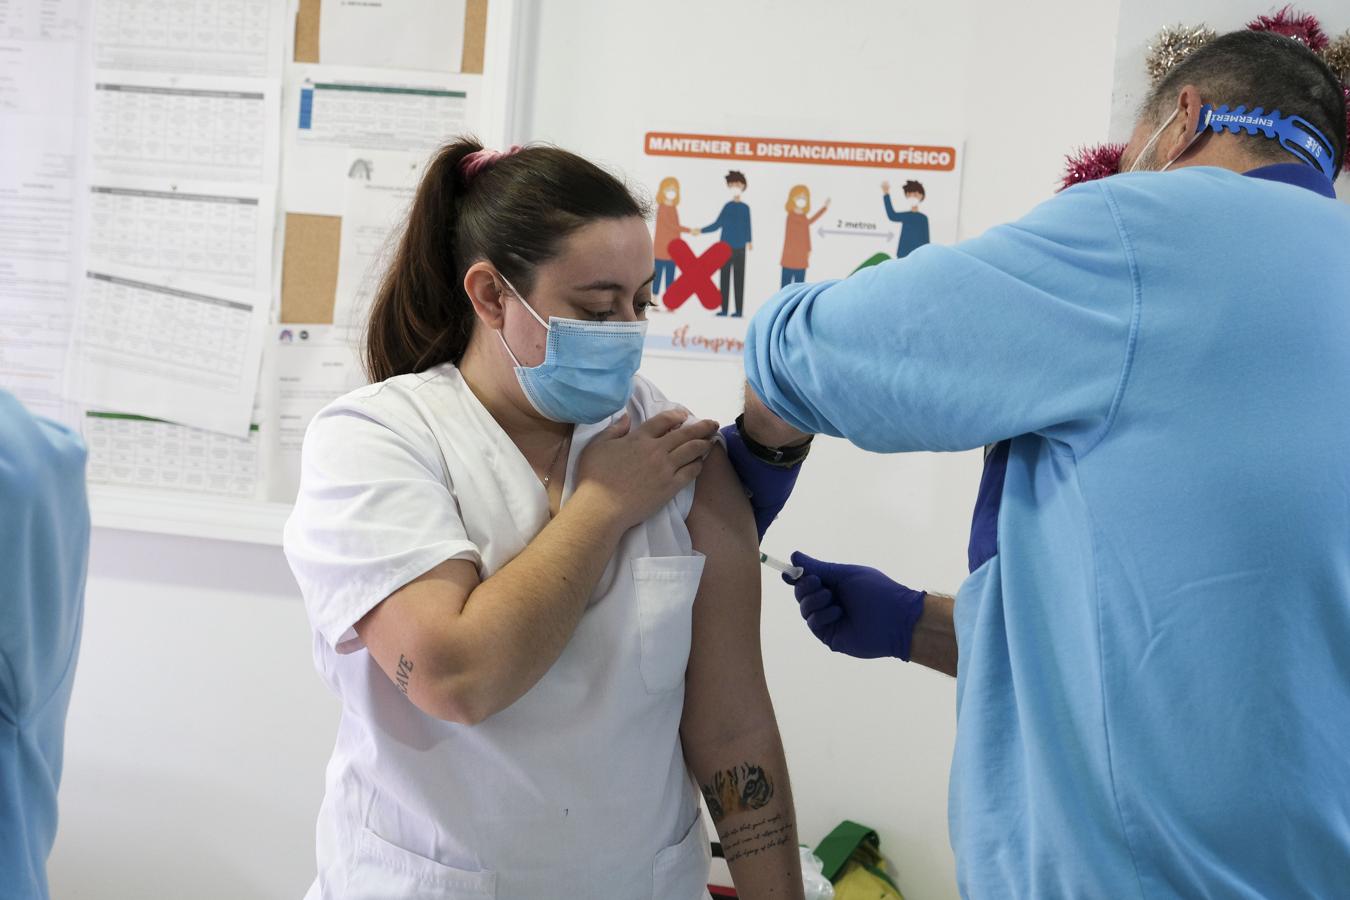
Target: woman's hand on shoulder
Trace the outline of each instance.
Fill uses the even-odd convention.
[[[627,415],[597,435],[580,455],[577,468],[578,483],[572,501],[590,505],[592,513],[608,519],[623,531],[647,519],[699,476],[719,425],[711,419],[687,422],[688,414],[681,408],[657,414],[633,429]]]

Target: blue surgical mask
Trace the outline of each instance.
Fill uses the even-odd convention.
[[[545,358],[539,366],[524,367],[507,344],[500,329],[498,335],[516,367],[515,372],[526,398],[541,416],[560,423],[592,424],[606,419],[623,408],[630,394],[632,380],[640,365],[647,327],[647,322],[595,322],[553,317],[546,323],[503,275],[503,281],[524,307],[548,333]]]

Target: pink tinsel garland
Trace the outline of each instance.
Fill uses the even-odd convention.
[[[1075,184],[1101,179],[1118,173],[1122,156],[1126,145],[1117,143],[1080,148],[1077,152],[1066,157],[1066,172],[1058,190],[1063,190]]]
[[[1322,53],[1330,43],[1330,39],[1323,30],[1318,19],[1312,15],[1293,11],[1292,6],[1287,5],[1272,16],[1262,15],[1248,23],[1247,27],[1254,31],[1269,31],[1289,37],[1299,41],[1316,53]]]

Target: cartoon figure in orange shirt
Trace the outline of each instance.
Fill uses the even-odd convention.
[[[796,185],[790,189],[786,205],[787,216],[783,249],[781,258],[782,274],[781,286],[804,282],[811,249],[810,227],[824,215],[831,203],[828,198],[822,207],[811,216],[810,211],[810,189],[804,185]]]
[[[675,177],[666,177],[661,180],[657,193],[653,245],[655,264],[655,272],[652,287],[653,296],[657,296],[675,280],[677,266],[670,256],[668,246],[682,234],[689,234],[693,230],[680,224],[677,208],[680,200],[680,185]]]

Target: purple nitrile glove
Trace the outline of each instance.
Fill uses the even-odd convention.
[[[793,552],[791,562],[805,571],[794,583],[784,574],[784,581],[793,585],[801,614],[816,637],[833,651],[860,658],[896,657],[909,662],[913,630],[924,609],[925,592],[912,590],[892,580],[874,568],[818,561],[800,552]]]
[[[772,465],[753,456],[746,447],[737,427],[733,424],[722,428],[721,433],[725,441],[729,459],[750,500],[756,523],[758,536],[762,540],[767,529],[781,511],[791,494],[801,468],[801,463],[788,468]]]

